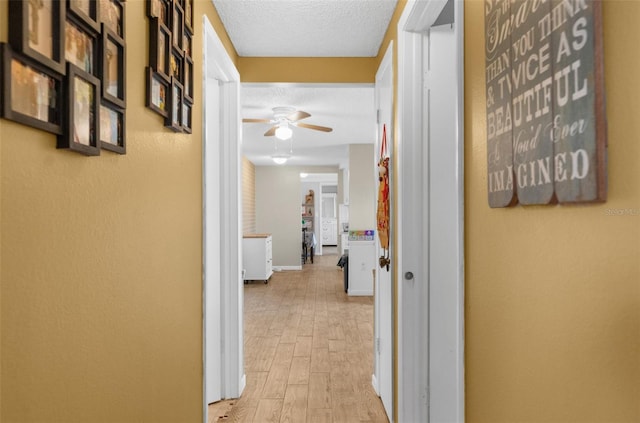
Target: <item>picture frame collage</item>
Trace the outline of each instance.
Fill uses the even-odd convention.
[[[0,43],[0,64],[2,100],[0,107],[0,116],[57,135],[57,147],[92,156],[100,155],[101,149],[126,154],[125,127],[126,91],[125,0],[23,0],[8,2],[9,14],[9,43]]]
[[[149,21],[149,65],[146,69],[146,106],[164,118],[164,125],[174,131],[184,133],[192,133],[192,110],[194,99],[193,61],[192,57],[193,35],[193,0],[146,0],[147,14]]]

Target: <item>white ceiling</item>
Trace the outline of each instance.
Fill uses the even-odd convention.
[[[309,124],[332,127],[334,131],[327,133],[293,126],[293,135],[291,141],[279,141],[273,136],[265,137],[264,133],[273,125],[266,123],[243,123],[243,152],[248,159],[257,165],[273,165],[271,158],[275,150],[275,142],[278,142],[279,151],[293,149],[293,155],[286,165],[315,165],[348,167],[348,144],[359,144],[374,143],[375,137],[374,87],[370,84],[243,84],[241,90],[242,117],[247,118],[269,118],[273,116],[272,107],[277,106],[289,106],[312,114],[301,122]]]
[[[398,0],[212,0],[238,54],[245,57],[376,57],[378,51]]]
[[[245,57],[376,57],[398,0],[212,0],[238,54]],[[293,127],[293,156],[286,165],[335,165],[348,168],[348,144],[374,143],[375,131],[374,89],[372,84],[243,84],[241,92],[242,118],[271,118],[273,107],[289,106],[312,114],[301,122],[311,124],[332,127],[333,131],[328,133]],[[243,123],[243,154],[256,165],[274,165],[270,157],[273,153],[275,137],[263,136],[271,125],[258,123]]]

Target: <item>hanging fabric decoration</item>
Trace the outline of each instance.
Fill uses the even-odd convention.
[[[380,157],[378,164],[379,183],[377,213],[377,229],[381,247],[384,254],[380,257],[379,262],[381,268],[386,267],[388,272],[390,263],[389,252],[390,220],[389,187],[389,158],[387,154],[386,127],[384,123],[383,130]]]

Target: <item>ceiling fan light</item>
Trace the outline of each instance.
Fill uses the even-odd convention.
[[[276,129],[275,134],[276,137],[281,140],[286,140],[291,138],[292,136],[292,131],[290,127],[286,124],[282,125],[281,125]]]
[[[283,155],[275,155],[271,157],[275,164],[282,165],[286,163],[289,158],[289,156]]]

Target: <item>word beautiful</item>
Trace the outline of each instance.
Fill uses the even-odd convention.
[[[581,61],[579,57],[570,64],[565,66],[512,99],[511,107],[500,107],[488,114],[488,137],[491,138],[519,127],[542,115],[551,113],[552,85],[555,81],[554,99],[557,106],[565,106],[570,100],[575,101],[588,95],[587,78],[580,73]],[[552,9],[559,12],[546,16],[540,23],[540,41],[544,43],[524,60],[519,60],[511,65],[509,51],[502,53],[500,57],[487,66],[487,84],[497,78],[500,97],[511,96],[513,88],[517,89],[538,78],[539,74],[551,73],[551,41],[549,37],[567,18],[568,10],[561,4]],[[586,18],[582,16],[574,23],[570,34],[560,31],[558,46],[554,56],[555,63],[562,63],[565,56],[569,57],[583,49],[587,41]],[[530,52],[534,45],[535,28],[531,28],[525,35],[513,43],[513,56],[519,58]],[[487,102],[490,107],[493,103],[491,88]],[[577,5],[586,8],[585,0],[579,0]],[[521,9],[527,10],[528,3],[522,3]],[[533,8],[541,2],[533,2]],[[580,11],[571,9],[571,14]],[[511,74],[505,71],[511,68]]]
[[[491,204],[493,193],[504,191],[515,193],[529,204],[543,204],[549,202],[554,191],[564,184],[591,184],[595,179],[596,158],[595,137],[596,133],[594,67],[593,1],[587,0],[485,0],[486,47],[488,186]],[[576,198],[584,199],[584,188],[559,188],[567,192],[578,192]],[[509,205],[496,203],[491,206]]]

